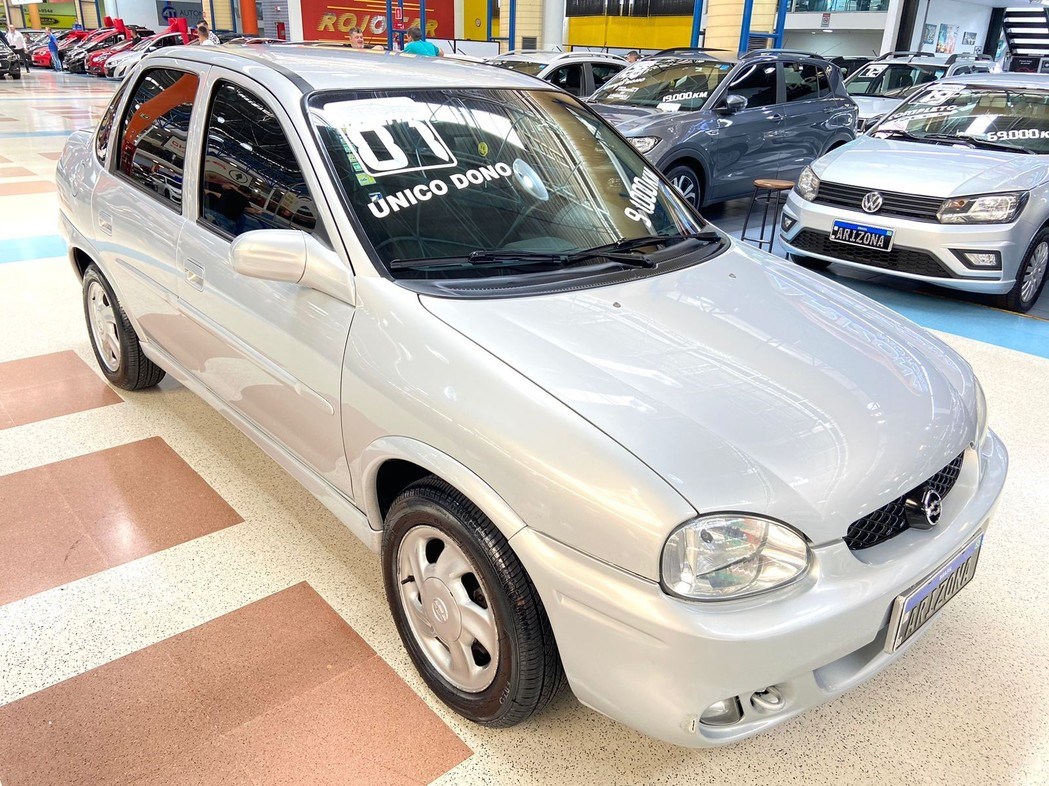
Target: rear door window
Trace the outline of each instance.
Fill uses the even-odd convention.
[[[584,73],[582,65],[569,65],[557,69],[550,76],[548,81],[576,96],[583,96],[585,93],[584,82]]]
[[[181,211],[183,173],[188,133],[193,105],[199,83],[197,74],[169,68],[154,68],[143,72],[129,101],[122,120],[119,172],[127,179],[171,205],[176,210]]]
[[[819,85],[820,71],[815,64],[792,62],[784,62],[783,67],[786,102],[804,101],[819,98]]]
[[[601,87],[610,79],[622,69],[622,66],[606,64],[595,64],[592,64],[592,70],[595,89]]]

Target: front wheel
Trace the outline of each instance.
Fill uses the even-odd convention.
[[[537,592],[504,536],[470,501],[446,483],[431,477],[411,485],[395,500],[387,515],[382,548],[382,567],[388,602],[402,642],[423,679],[440,700],[467,719],[491,727],[512,726],[544,708],[562,685],[563,673],[549,621]]]
[[[702,208],[702,182],[698,173],[688,165],[680,164],[667,171],[666,176],[684,199],[691,205],[697,209]]]
[[[1049,226],[1036,233],[1018,269],[1014,286],[1007,294],[999,296],[997,304],[1003,308],[1021,313],[1025,313],[1031,309],[1037,301],[1046,281],[1049,264]]]

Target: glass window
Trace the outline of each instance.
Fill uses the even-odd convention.
[[[826,67],[817,69],[817,79],[819,94],[822,97],[833,95],[834,91],[831,86],[830,79],[831,69],[835,66],[828,66]]]
[[[942,78],[946,72],[944,68],[925,65],[914,65],[903,63],[870,63],[850,77],[846,86],[849,94],[900,98],[908,96],[921,86]]]
[[[207,147],[204,154],[201,201],[201,220],[233,236],[256,229],[298,229],[313,233],[317,223],[315,207],[294,153],[277,117],[254,93],[228,82],[219,82],[214,91],[207,123]]]
[[[100,122],[98,130],[96,131],[95,144],[96,156],[101,163],[105,164],[107,157],[110,134],[113,124],[116,110],[123,96],[127,83],[123,82],[118,89],[106,110]]]
[[[584,93],[583,67],[579,65],[571,65],[562,67],[553,72],[547,80],[553,84],[576,96],[582,96]]]
[[[702,108],[710,96],[730,70],[731,65],[723,63],[685,60],[667,57],[640,61],[622,70],[589,98],[590,103],[657,107],[662,111],[694,111]]]
[[[199,81],[197,75],[166,68],[157,68],[143,73],[128,104],[122,123],[119,169],[129,179],[180,209],[182,200],[182,184],[188,131],[192,108]]]
[[[348,209],[357,217],[377,255],[396,278],[460,278],[476,276],[592,275],[593,266],[620,264],[585,254],[596,247],[653,235],[672,237],[698,232],[703,223],[640,154],[579,104],[556,91],[461,88],[345,94],[319,94],[312,100],[311,113],[335,179],[341,184]]]
[[[819,75],[820,71],[815,64],[805,64],[793,62],[783,63],[786,100],[790,102],[819,98]]]
[[[740,95],[747,99],[747,108],[754,108],[772,105],[777,103],[777,90],[776,63],[756,63],[743,67],[730,83],[726,95]]]
[[[601,87],[610,79],[622,69],[622,66],[598,64],[592,64],[592,70],[595,88]]]

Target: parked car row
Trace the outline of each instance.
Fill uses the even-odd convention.
[[[464,717],[487,726],[516,725],[546,707],[566,680],[583,703],[659,739],[691,747],[722,745],[760,733],[842,693],[891,665],[924,634],[932,617],[972,580],[1007,470],[1006,449],[988,426],[986,400],[971,367],[948,346],[896,314],[821,276],[738,242],[707,222],[671,181],[675,150],[690,151],[689,167],[709,166],[702,195],[737,193],[751,150],[786,173],[851,135],[856,112],[835,70],[810,57],[764,52],[730,63],[682,52],[625,69],[604,86],[592,106],[526,74],[486,66],[321,47],[260,45],[153,51],[132,67],[96,129],[71,134],[55,175],[63,227],[96,361],[110,383],[130,390],[155,386],[168,372],[219,410],[271,455],[380,555],[387,602],[405,649],[433,694]],[[1027,139],[1042,121],[995,122],[1012,100],[1021,119],[1043,107],[1016,83],[977,100],[965,117],[986,119],[980,143],[955,135],[972,153],[992,155],[991,140]],[[942,214],[984,220],[1035,202],[944,201]],[[898,145],[930,129],[889,117],[867,144]],[[808,205],[821,206],[819,182],[851,148],[846,144],[807,169]],[[655,112],[680,122],[695,114],[712,144],[681,125],[655,123]],[[770,125],[737,136],[752,111]],[[963,91],[926,107],[973,104]],[[1030,188],[1015,172],[1008,191]],[[626,127],[628,142],[601,114]]]

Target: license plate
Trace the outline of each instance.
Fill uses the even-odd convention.
[[[893,604],[885,650],[892,653],[910,638],[972,580],[975,571],[983,538],[981,534],[948,563],[934,574],[906,593],[897,597]]]
[[[830,232],[830,239],[836,242],[884,251],[891,251],[893,240],[894,230],[869,226],[843,221],[835,221]]]

